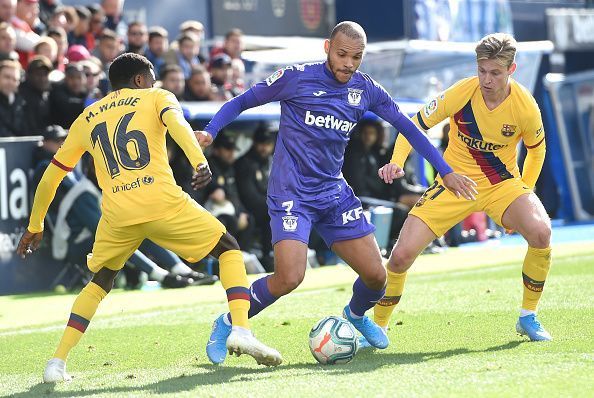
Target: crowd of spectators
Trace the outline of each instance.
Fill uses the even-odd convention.
[[[208,49],[204,44],[204,26],[200,21],[190,20],[181,23],[174,37],[161,26],[147,27],[142,21],[126,21],[123,17],[123,0],[106,0],[86,6],[64,6],[57,0],[0,0],[0,137],[43,135],[49,130],[61,128],[66,131],[85,107],[106,95],[110,90],[108,72],[111,62],[122,52],[132,52],[145,55],[154,65],[158,86],[170,91],[181,101],[226,101],[244,91],[245,66],[241,56],[243,48],[243,34],[238,28],[227,32],[222,45]],[[263,123],[253,134],[251,147],[239,159],[235,159],[238,152],[233,134],[221,132],[207,154],[213,174],[213,183],[204,191],[196,193],[190,190],[191,171],[183,154],[173,141],[168,142],[171,163],[178,183],[224,223],[245,250],[257,253],[262,269],[273,271],[272,249],[266,198],[266,191],[276,137],[275,129]],[[357,195],[389,201],[394,205],[390,237],[397,237],[408,212],[425,190],[412,180],[401,179],[392,185],[383,184],[377,176],[377,169],[388,161],[382,123],[373,121],[362,121],[357,127],[345,156],[344,174]]]
[[[210,53],[203,44],[204,28],[201,22],[193,20],[182,22],[173,39],[167,30],[160,26],[147,27],[142,21],[126,21],[123,17],[123,0],[103,0],[99,3],[86,6],[64,6],[57,0],[0,0],[0,137],[39,135],[49,125],[59,125],[66,130],[84,107],[109,93],[108,68],[113,59],[123,52],[132,52],[145,55],[154,65],[159,85],[173,92],[180,101],[225,101],[244,91],[243,79],[245,70],[241,56],[243,45],[243,33],[237,29],[231,30],[225,37],[223,44],[210,49]]]

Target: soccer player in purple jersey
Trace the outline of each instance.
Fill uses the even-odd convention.
[[[466,177],[454,173],[422,132],[403,114],[387,92],[366,74],[357,71],[362,60],[367,37],[361,26],[353,22],[341,22],[333,30],[329,39],[325,43],[327,62],[290,66],[279,70],[241,95],[225,103],[202,132],[196,132],[198,139],[203,146],[210,144],[218,132],[246,109],[273,101],[281,101],[281,122],[269,182],[267,203],[271,219],[272,241],[274,246],[275,272],[254,282],[251,287],[250,318],[297,287],[303,279],[306,267],[307,246],[311,228],[315,228],[327,245],[352,267],[359,275],[353,286],[353,295],[343,314],[374,347],[387,348],[389,341],[385,331],[364,315],[383,295],[385,290],[386,274],[379,249],[373,234],[374,228],[363,215],[361,203],[343,177],[341,171],[346,146],[353,128],[367,110],[371,110],[402,132],[417,151],[433,164],[444,179],[444,185],[458,196],[473,200],[474,182]],[[222,363],[226,355],[225,342],[231,330],[230,315],[224,314],[215,320],[206,351],[212,363]],[[401,169],[395,167],[391,172],[395,177],[404,175]]]

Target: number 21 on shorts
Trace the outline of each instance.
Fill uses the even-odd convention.
[[[441,193],[445,191],[446,188],[442,185],[440,183],[439,185],[437,181],[434,181],[433,183],[425,192],[415,205],[415,207],[419,207],[423,205],[424,204],[426,200],[432,200],[438,197]],[[430,196],[428,195],[431,194]]]

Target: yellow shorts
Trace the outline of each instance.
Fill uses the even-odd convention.
[[[522,195],[532,193],[531,189],[518,178],[505,180],[495,185],[481,185],[477,187],[478,194],[475,201],[469,201],[463,198],[458,198],[444,187],[440,177],[430,186],[409,213],[421,219],[437,236],[441,236],[452,227],[474,212],[483,211],[502,227],[502,218],[505,211],[513,201]]]
[[[168,249],[190,262],[196,262],[208,255],[215,247],[226,230],[224,225],[195,201],[188,198],[187,202],[179,212],[154,221],[123,227],[115,227],[111,225],[102,217],[98,226],[92,253],[88,257],[88,267],[94,274],[104,267],[115,271],[121,269],[132,254],[137,249],[144,239],[149,239],[161,247]]]

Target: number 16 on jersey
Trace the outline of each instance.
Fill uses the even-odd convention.
[[[103,156],[108,171],[112,179],[120,174],[120,166],[128,170],[139,170],[145,168],[150,162],[150,154],[147,140],[145,134],[138,130],[127,131],[128,125],[136,112],[131,112],[126,114],[118,121],[113,138],[113,147],[109,137],[108,127],[106,122],[102,122],[96,125],[92,130],[91,137],[93,148],[98,144]]]

